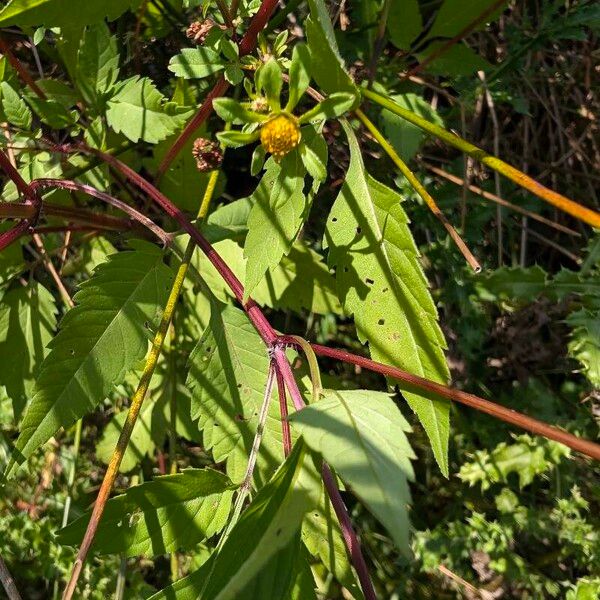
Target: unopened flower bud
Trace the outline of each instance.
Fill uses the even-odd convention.
[[[215,142],[205,138],[199,138],[195,140],[192,151],[193,156],[196,159],[197,167],[201,172],[208,172],[217,169],[221,166],[223,159],[223,154],[219,145]]]
[[[250,107],[252,111],[259,113],[267,113],[269,107],[266,98],[262,97],[256,97],[252,102]]]

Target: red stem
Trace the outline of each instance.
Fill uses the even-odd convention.
[[[212,101],[216,98],[224,95],[229,85],[221,75],[195,115],[186,126],[166,154],[158,168],[157,180],[164,174],[187,141],[192,135],[210,115],[212,111]],[[252,19],[238,46],[240,57],[251,53],[255,49],[258,35],[266,25],[277,5],[279,0],[263,0],[259,9]]]
[[[472,394],[437,383],[394,367],[377,362],[339,349],[335,349],[316,344],[310,344],[316,354],[359,366],[403,382],[416,389],[456,402],[463,404],[510,424],[530,432],[561,443],[596,460],[600,460],[600,445],[578,437],[518,412]],[[280,340],[285,344],[297,346],[297,342],[291,336],[281,336]]]
[[[126,213],[133,219],[151,231],[166,245],[170,244],[172,240],[172,236],[168,234],[148,217],[124,202],[89,185],[75,182],[70,180],[54,179],[46,179],[42,178],[33,181],[30,185],[30,189],[35,190],[38,188],[58,188],[81,192],[93,197],[95,197],[120,210]]]
[[[40,98],[44,100],[46,99],[46,95],[35,82],[27,69],[22,64],[19,59],[14,56],[7,43],[4,39],[0,38],[0,50],[6,57],[25,84],[29,86],[36,94]]]
[[[340,525],[341,532],[353,564],[355,568],[366,600],[376,600],[376,596],[366,563],[363,555],[360,542],[352,526],[349,514],[338,489],[330,469],[326,463],[323,463],[322,470],[322,477],[327,490]]]
[[[30,227],[30,224],[28,220],[23,220],[11,229],[7,231],[0,234],[0,251],[4,250],[8,246],[18,239],[28,231]]]

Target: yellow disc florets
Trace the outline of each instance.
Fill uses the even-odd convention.
[[[272,154],[277,162],[297,146],[300,141],[300,129],[296,118],[291,115],[282,113],[272,118],[262,125],[260,138],[262,145],[266,151]]]

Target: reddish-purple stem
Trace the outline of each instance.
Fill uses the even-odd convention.
[[[126,203],[116,198],[89,185],[75,182],[70,180],[54,179],[47,179],[41,178],[31,182],[30,189],[35,190],[39,188],[58,188],[81,192],[93,197],[95,197],[120,210],[126,213],[133,219],[154,233],[165,245],[169,245],[172,241],[172,237],[145,215]]]
[[[324,461],[322,471],[323,481],[339,521],[342,533],[349,555],[357,573],[366,600],[376,600],[376,596],[367,566],[363,556],[360,543],[354,530],[347,510],[328,466]],[[302,410],[305,404],[282,346],[277,344],[274,349],[273,354],[279,373],[290,393],[294,405],[297,410]]]
[[[510,424],[530,432],[561,443],[594,459],[600,460],[600,445],[579,437],[513,410],[466,392],[443,385],[391,366],[376,362],[367,358],[355,355],[344,350],[336,349],[316,344],[310,344],[316,354],[359,366],[405,383],[411,387],[435,396],[463,404]],[[280,336],[280,341],[288,345],[297,345],[297,341],[291,336]]]
[[[0,251],[4,250],[4,249],[10,245],[26,233],[27,233],[30,227],[30,224],[28,220],[23,220],[16,225],[16,226],[9,230],[0,234]]]
[[[366,600],[376,600],[376,596],[367,566],[362,551],[360,542],[352,526],[349,514],[338,489],[330,469],[326,463],[323,463],[322,470],[322,475],[325,487],[327,490],[339,522],[342,534],[344,540],[352,562],[355,568]]]

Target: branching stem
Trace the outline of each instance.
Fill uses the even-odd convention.
[[[392,100],[380,94],[365,88],[361,88],[362,95],[443,141],[451,145],[506,177],[518,185],[529,191],[551,205],[596,228],[600,228],[600,214],[544,186],[521,171],[438,125],[427,120],[413,112],[400,106]]]

